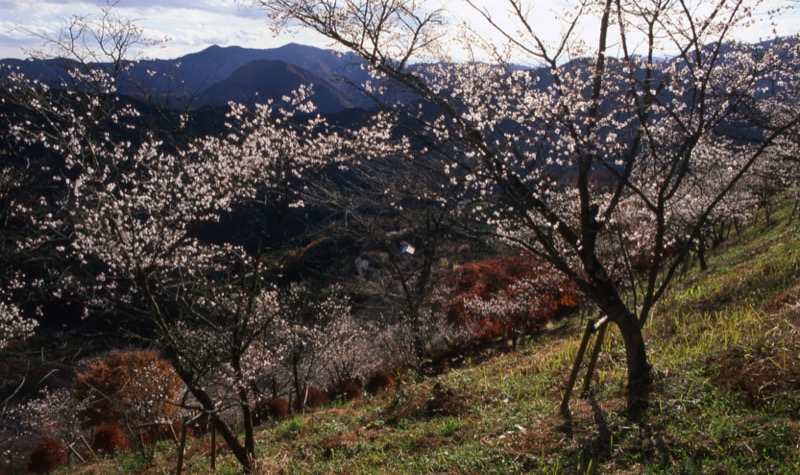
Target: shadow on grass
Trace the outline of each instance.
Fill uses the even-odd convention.
[[[629,433],[627,428],[609,423],[609,415],[593,395],[582,398],[586,403],[575,414],[568,409],[560,411],[563,421],[558,427],[559,432],[563,433],[566,440],[575,441],[570,458],[579,469],[578,473],[595,473],[601,465],[612,460],[614,456],[614,447],[620,447]],[[628,392],[624,412],[624,419],[638,425],[643,423],[649,407],[649,401],[652,390],[652,385],[647,385]]]
[[[653,390],[653,383],[649,383],[635,388],[629,388],[627,395],[626,415],[629,420],[633,422],[640,423],[642,422],[649,406],[650,395]]]

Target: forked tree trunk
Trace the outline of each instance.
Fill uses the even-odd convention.
[[[250,474],[254,472],[255,456],[252,444],[242,445],[238,438],[230,426],[220,418],[213,400],[204,389],[196,381],[194,375],[181,361],[175,348],[167,346],[165,350],[166,355],[171,362],[176,372],[186,385],[188,390],[208,413],[212,424],[223,439],[231,452],[241,465],[243,473]]]
[[[624,302],[619,296],[613,286],[600,284],[604,289],[593,288],[592,298],[611,322],[615,323],[620,330],[625,347],[629,395],[646,386],[651,382],[651,375],[644,338],[641,327],[636,317],[627,307]]]

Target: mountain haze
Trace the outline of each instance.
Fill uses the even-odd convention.
[[[322,113],[338,112],[349,108],[368,107],[369,104],[351,83],[360,84],[368,75],[361,67],[362,61],[352,54],[342,54],[329,50],[296,44],[288,44],[275,49],[258,49],[212,46],[202,51],[171,60],[143,60],[133,65],[128,73],[128,80],[118,83],[120,93],[136,97],[141,95],[143,89],[165,101],[188,102],[195,105],[225,105],[229,100],[250,104],[272,98],[277,99],[302,85],[314,84],[314,102]],[[68,78],[67,71],[76,64],[62,59],[37,60],[0,59],[0,64],[17,69],[29,77],[56,86]]]
[[[197,97],[199,104],[225,106],[230,100],[250,106],[269,98],[279,98],[289,94],[301,84],[312,84],[314,92],[312,99],[319,113],[330,113],[356,107],[340,87],[329,80],[296,65],[278,60],[262,60],[250,61],[239,68],[226,78],[214,84]]]

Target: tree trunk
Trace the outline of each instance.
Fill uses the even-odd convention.
[[[244,439],[244,448],[249,460],[255,461],[255,445],[254,432],[253,417],[248,394],[243,382],[240,381],[240,386],[238,390],[239,403],[243,419]],[[242,372],[240,358],[237,357],[232,360],[232,366],[238,376],[241,378]]]
[[[301,381],[299,370],[300,359],[297,353],[294,352],[292,362],[292,371],[294,391],[296,398],[296,408],[299,412],[304,408],[305,400],[305,391],[304,382]]]
[[[647,357],[646,347],[641,327],[637,318],[627,307],[610,281],[606,280],[591,288],[590,296],[611,322],[615,323],[620,330],[625,347],[628,376],[628,395],[635,393],[640,389],[648,386],[651,381],[650,367]]]
[[[628,391],[632,392],[648,385],[651,381],[650,366],[647,359],[646,347],[641,329],[636,319],[632,313],[626,309],[616,309],[616,311],[608,314],[610,320],[617,324],[621,332],[625,346],[627,370],[628,370]]]
[[[210,414],[210,420],[221,437],[225,440],[226,444],[242,467],[243,473],[248,474],[254,473],[254,459],[245,447],[241,444],[236,436],[224,421],[220,419],[217,413]]]
[[[617,325],[620,330],[625,347],[628,376],[628,396],[638,393],[640,389],[647,387],[651,381],[650,367],[647,357],[646,347],[640,323],[636,315],[630,311],[614,283],[608,277],[598,260],[595,260],[592,266],[587,266],[587,274],[597,276],[590,281],[583,281],[583,290],[587,295],[611,321]]]
[[[213,400],[208,394],[195,380],[194,375],[181,361],[175,348],[168,346],[164,348],[166,355],[171,362],[176,372],[186,385],[188,390],[197,400],[203,408],[209,415],[211,422],[230,450],[242,467],[243,473],[248,474],[253,473],[254,469],[254,459],[245,446],[243,446],[231,428],[220,418]]]
[[[701,232],[699,239],[698,238],[697,252],[699,263],[700,269],[703,273],[708,270],[708,266],[706,260],[706,243],[705,238]]]

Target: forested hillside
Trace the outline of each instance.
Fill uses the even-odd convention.
[[[585,364],[566,416],[559,411],[569,369],[573,364],[586,321],[597,315],[591,307],[570,318],[552,322],[512,352],[489,350],[471,354],[435,377],[407,369],[393,373],[393,384],[373,395],[364,392],[295,414],[273,412],[255,434],[259,473],[401,474],[410,473],[747,473],[797,473],[800,462],[798,456],[800,392],[800,333],[800,234],[796,195],[785,195],[775,200],[769,222],[755,209],[751,220],[707,256],[708,270],[701,271],[695,259],[657,309],[660,318],[644,328],[656,373],[645,403],[632,412],[625,393],[624,351],[619,333],[612,329],[605,338],[589,393],[581,394]],[[81,463],[75,459],[55,473],[108,474],[173,472],[178,464],[179,440],[168,439],[112,457]],[[212,469],[212,436],[189,432],[183,462],[184,473],[235,473],[237,464],[217,438],[216,469]]]
[[[0,175],[0,371],[0,441],[6,471],[46,473],[70,459],[80,470],[157,471],[169,465],[202,472],[211,452],[233,472],[406,472],[649,471],[791,471],[796,443],[797,188],[800,183],[800,49],[794,37],[747,43],[736,33],[782,13],[768,2],[724,0],[710,10],[704,2],[591,1],[563,14],[566,29],[548,39],[529,25],[539,3],[510,1],[506,18],[465,1],[494,34],[452,33],[446,6],[435,10],[407,0],[351,2],[257,1],[275,28],[307,28],[349,51],[341,55],[294,45],[271,51],[211,48],[186,58],[187,67],[126,57],[135,47],[156,44],[109,3],[94,16],[74,17],[63,33],[49,40],[52,59],[3,64],[0,83]],[[602,345],[585,348],[588,361],[601,354],[590,398],[560,402],[584,324],[590,319]],[[455,43],[471,52],[470,60],[456,61],[448,54]],[[726,460],[722,453],[751,454]]]

